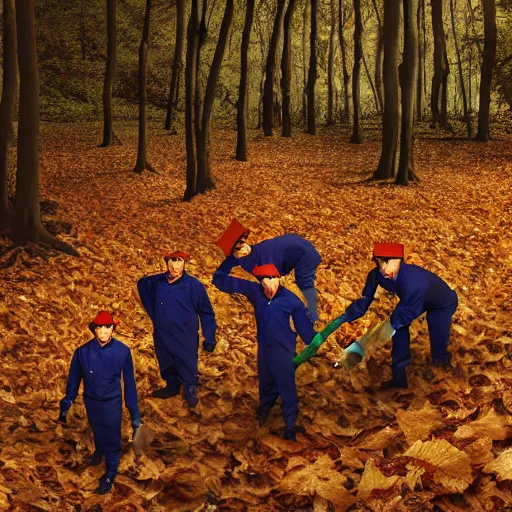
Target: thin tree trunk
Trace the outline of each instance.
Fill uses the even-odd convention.
[[[354,14],[355,18],[354,37],[354,61],[352,81],[352,91],[354,116],[353,123],[353,130],[350,142],[353,143],[361,143],[362,141],[360,130],[360,67],[362,56],[362,30],[361,7],[361,0],[354,0]]]
[[[291,51],[291,30],[294,8],[295,10],[296,0],[290,0],[286,12],[284,19],[283,50],[281,62],[281,67],[282,79],[281,83],[282,97],[282,137],[291,137],[292,132],[290,106],[291,104],[291,64],[292,60]]]
[[[424,4],[425,0],[419,0],[419,5],[417,17],[418,50],[418,76],[416,98],[416,122],[421,122],[423,115],[423,95],[424,53],[425,50],[422,44],[422,39],[420,36],[422,28],[422,14],[424,10]]]
[[[339,32],[340,46],[342,58],[343,83],[344,101],[342,121],[347,124],[350,123],[350,105],[348,91],[350,77],[347,70],[346,48],[345,45],[344,34],[345,18],[343,10],[343,0],[339,0],[339,28],[338,26]]]
[[[374,179],[388,179],[394,177],[395,172],[399,125],[399,99],[398,92],[399,88],[398,67],[398,47],[400,27],[400,0],[384,0],[384,23],[383,27],[384,39],[384,64],[383,68],[384,104],[382,135],[382,144],[380,160],[377,168],[373,176]]]
[[[417,177],[414,171],[413,158],[413,127],[414,109],[415,105],[414,98],[416,90],[417,71],[418,65],[416,24],[417,18],[418,0],[403,0],[404,38],[403,61],[399,69],[399,76],[402,93],[402,121],[400,141],[400,153],[396,183],[400,185],[408,185],[409,180],[415,180]]]
[[[266,63],[265,38],[263,33],[263,29],[261,28],[261,24],[257,23],[256,26],[256,32],[259,38],[259,45],[261,56],[261,71],[259,88],[258,109],[258,121],[257,128],[258,130],[262,128],[263,118],[263,97],[264,93],[265,73]]]
[[[422,55],[423,61],[422,60],[423,76],[423,94],[426,99],[427,93],[427,68],[426,64],[427,44],[426,16],[426,0],[422,0],[422,22],[423,44],[423,51]]]
[[[316,135],[315,92],[315,87],[317,76],[317,61],[316,50],[317,28],[317,4],[318,0],[311,0],[311,19],[310,42],[310,54],[308,78],[307,93],[308,104],[307,107],[307,133],[311,135]]]
[[[81,0],[80,9],[80,32],[81,52],[82,60],[85,61],[86,59],[86,38],[85,15],[85,0]]]
[[[373,94],[376,111],[377,113],[381,113],[381,109],[378,96],[369,71],[367,64],[366,59],[364,55],[364,51],[362,51],[361,55],[363,63],[369,84]]]
[[[273,90],[274,80],[274,73],[280,33],[286,2],[286,0],[278,0],[277,7],[271,39],[266,63],[264,88],[263,97],[263,128],[265,136],[272,136],[273,124],[273,106],[274,94]]]
[[[432,120],[431,127],[434,128],[439,124],[440,128],[445,128],[447,123],[447,114],[446,110],[447,100],[446,96],[449,67],[446,52],[446,39],[443,24],[443,0],[431,0],[432,12],[432,24],[434,43],[434,54],[433,58],[434,72],[432,81],[431,104]],[[441,110],[439,105],[441,102]]]
[[[174,58],[173,62],[170,87],[168,99],[168,103],[166,117],[164,125],[164,129],[171,130],[171,133],[178,133],[174,130],[172,130],[172,124],[174,120],[176,105],[177,107],[177,92],[179,84],[179,77],[182,60],[184,34],[185,12],[185,0],[176,0],[176,32]]]
[[[103,141],[100,147],[108,147],[116,138],[113,132],[112,115],[112,94],[113,82],[115,74],[117,55],[116,32],[116,20],[117,0],[107,0],[107,59],[103,90],[103,115],[104,119],[103,134]]]
[[[241,67],[239,89],[239,95],[237,105],[237,136],[236,159],[240,161],[247,161],[246,123],[248,94],[247,95],[248,55],[248,51],[250,40],[251,29],[253,21],[255,0],[247,0],[245,22],[242,36],[241,51]]]
[[[12,238],[17,244],[24,244],[28,242],[43,242],[58,250],[77,256],[77,252],[67,244],[51,236],[44,227],[41,220],[39,200],[39,85],[37,59],[35,24],[34,0],[17,1],[16,10],[16,23],[18,62],[20,77],[20,91],[17,160],[16,191]]]
[[[13,118],[14,102],[16,90],[17,75],[16,52],[16,25],[15,4],[14,0],[3,0],[3,77],[2,96],[0,104],[0,228],[5,228],[10,226],[12,221],[12,209],[8,195],[8,162],[9,144],[13,137]]]
[[[305,0],[304,5],[303,17],[302,44],[303,69],[303,73],[302,116],[304,126],[307,126],[307,83],[308,69],[307,46],[307,30],[308,26],[309,16],[308,8],[310,0]]]
[[[384,43],[383,36],[384,38],[380,13],[377,4],[376,0],[373,0],[373,5],[377,20],[378,24],[377,31],[377,45],[375,59],[375,70],[374,74],[375,78],[375,87],[379,104],[379,112],[382,112],[384,102],[383,97],[382,74],[382,63],[383,47]]]
[[[229,33],[233,17],[234,5],[234,0],[226,0],[226,5],[217,43],[207,82],[203,106],[201,132],[201,136],[197,143],[198,164],[197,169],[197,178],[196,193],[200,194],[215,187],[211,174],[209,155],[209,143],[211,116],[213,108],[214,95],[227,43]]]
[[[187,29],[187,45],[186,58],[185,81],[185,123],[187,164],[186,171],[186,187],[183,200],[188,201],[195,195],[196,170],[195,141],[194,123],[195,115],[196,80],[197,82],[197,64],[199,40],[198,0],[191,0],[191,12]]]
[[[450,8],[451,14],[452,28],[457,59],[460,83],[460,87],[463,103],[464,117],[466,124],[468,136],[469,140],[472,136],[472,130],[471,121],[468,109],[465,85],[461,58],[458,43],[457,35],[456,30],[454,1],[450,0]]]
[[[140,175],[145,168],[152,172],[156,172],[153,168],[147,161],[147,145],[146,122],[145,105],[146,107],[146,90],[147,68],[147,62],[149,38],[150,17],[151,5],[151,0],[146,0],[146,4],[141,42],[139,49],[139,70],[138,85],[139,101],[138,144],[137,159],[134,171]]]
[[[496,43],[497,39],[496,20],[496,9],[495,0],[482,0],[484,16],[484,42],[483,59],[481,71],[480,90],[480,100],[478,122],[478,128],[475,140],[483,142],[490,140],[489,122],[492,78],[494,63],[496,55]]]
[[[334,67],[334,56],[335,50],[334,43],[336,23],[335,0],[330,0],[330,26],[329,43],[328,66],[328,94],[327,125],[330,126],[334,124],[334,111],[333,107],[334,95],[333,91],[334,89],[333,83]]]

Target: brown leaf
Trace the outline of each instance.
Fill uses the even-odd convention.
[[[486,473],[496,473],[498,481],[507,480],[512,480],[512,448],[508,448],[501,453],[497,458],[486,464],[483,470]]]

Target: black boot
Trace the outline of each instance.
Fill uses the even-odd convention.
[[[257,409],[256,418],[260,427],[264,425],[268,419],[269,415],[270,415],[271,407],[267,406],[266,407],[260,408]]]
[[[99,485],[95,492],[99,495],[103,495],[107,493],[111,490],[113,484],[113,480],[105,474],[99,480]]]
[[[184,394],[186,401],[187,401],[190,408],[194,408],[198,403],[197,394],[197,387],[196,385],[192,385],[184,384],[184,388],[185,392]]]
[[[382,390],[397,389],[408,389],[408,383],[406,382],[401,381],[397,381],[393,379],[390,380],[383,383],[382,384],[380,389]]]
[[[156,390],[151,393],[151,396],[155,398],[166,399],[173,397],[179,394],[179,389],[178,391],[174,391],[170,390],[169,386],[166,386],[166,387]]]
[[[283,434],[283,439],[292,441],[296,441],[296,437],[295,428],[291,427],[286,427]]]
[[[100,452],[96,450],[93,454],[91,458],[88,463],[89,466],[96,466],[102,463],[103,459],[103,453]]]

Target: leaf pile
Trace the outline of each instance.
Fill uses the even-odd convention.
[[[251,132],[249,163],[233,161],[236,134],[230,130],[213,132],[211,157],[217,189],[183,204],[185,157],[184,138],[170,137],[151,124],[147,159],[160,173],[137,175],[130,171],[136,159],[136,124],[127,122],[116,131],[125,144],[105,149],[95,147],[102,128],[97,124],[42,126],[41,189],[43,220],[48,229],[76,247],[81,258],[57,255],[32,245],[19,250],[1,238],[0,373],[0,510],[103,510],[122,511],[207,510],[426,511],[501,510],[512,503],[511,463],[512,415],[512,164],[512,138],[486,143],[417,139],[415,164],[423,182],[406,188],[366,181],[377,164],[381,145],[375,140],[352,146],[345,132],[330,131],[313,138],[299,133],[293,139],[265,138]],[[439,274],[460,296],[450,345],[455,369],[444,370],[430,366],[428,330],[424,316],[411,326],[413,362],[409,369],[409,390],[379,391],[379,384],[390,377],[390,344],[377,348],[349,374],[332,367],[344,346],[365,333],[369,326],[388,317],[397,300],[385,292],[379,294],[366,316],[332,335],[314,359],[297,370],[301,432],[295,444],[281,439],[283,423],[277,406],[267,426],[259,428],[254,416],[258,401],[254,311],[244,298],[226,296],[212,287],[211,276],[223,258],[213,243],[234,216],[250,228],[253,242],[292,231],[309,239],[323,256],[317,279],[322,322],[338,316],[360,293],[371,265],[370,256],[373,241],[398,241],[406,244],[406,259]],[[55,423],[73,350],[91,337],[87,325],[100,308],[110,310],[121,322],[116,335],[133,349],[143,419],[156,433],[155,441],[139,458],[128,443],[130,434],[127,412],[123,426],[124,453],[113,491],[102,498],[93,494],[103,467],[86,467],[94,445],[80,394],[64,426]],[[191,412],[179,396],[162,402],[149,397],[151,390],[162,385],[153,351],[152,326],[132,291],[139,276],[163,269],[162,252],[179,248],[193,255],[186,269],[206,285],[218,318],[218,345],[213,355],[200,351],[200,404]],[[290,275],[283,283],[300,295]]]

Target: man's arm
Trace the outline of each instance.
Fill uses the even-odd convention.
[[[254,303],[254,299],[258,289],[259,285],[253,282],[230,276],[230,271],[239,264],[238,260],[232,256],[228,256],[219,267],[214,274],[212,281],[214,285],[221,291],[231,294],[237,293],[247,296],[252,303]]]
[[[415,319],[423,313],[424,294],[422,289],[415,287],[406,296],[401,298],[399,303],[394,310],[390,318],[390,324],[395,331],[402,327],[410,325],[414,319]]]
[[[66,395],[60,402],[60,410],[59,421],[66,423],[66,417],[67,413],[77,396],[83,375],[79,355],[79,349],[76,349],[73,355],[68,376],[66,387]]]
[[[305,344],[309,345],[316,334],[311,318],[306,309],[304,305],[301,303],[293,310],[292,315],[293,322],[298,333]]]
[[[203,345],[204,349],[209,352],[213,352],[216,342],[215,336],[217,324],[216,326],[215,314],[209,298],[206,289],[202,283],[198,282],[197,290],[196,309],[198,315],[200,319],[202,332],[205,339]]]
[[[122,368],[124,386],[124,391],[125,405],[129,411],[133,428],[138,428],[140,425],[140,414],[138,406],[138,400],[132,355],[129,349]]]
[[[367,311],[373,301],[378,284],[377,277],[378,279],[378,269],[376,268],[369,272],[361,297],[351,303],[344,313],[345,315],[346,321],[351,322],[363,316]]]

